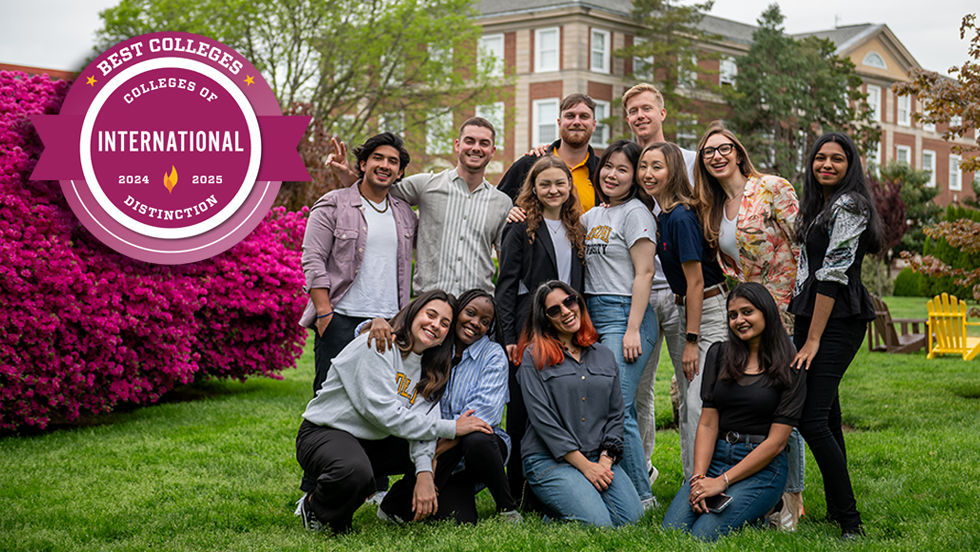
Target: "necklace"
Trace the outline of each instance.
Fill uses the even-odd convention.
[[[378,213],[383,213],[387,212],[390,206],[390,199],[387,193],[385,196],[385,204],[384,209],[378,209],[373,202],[364,196],[359,190],[361,196],[372,208],[374,210]]]
[[[560,229],[562,224],[562,220],[553,221],[548,219],[544,219],[548,228],[553,235],[557,235]]]

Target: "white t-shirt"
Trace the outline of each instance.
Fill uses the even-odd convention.
[[[735,262],[737,267],[741,270],[739,250],[736,235],[736,224],[738,216],[736,215],[735,219],[728,219],[727,214],[723,210],[723,215],[720,227],[719,242],[719,247],[722,252],[732,258]]]
[[[583,215],[581,219],[586,231],[585,245],[586,253],[586,268],[585,293],[591,295],[608,295],[631,296],[635,271],[629,249],[639,240],[645,238],[655,243],[656,239],[656,221],[653,215],[639,199],[633,199],[625,203],[610,208],[595,207]]]
[[[553,244],[555,250],[558,279],[563,282],[570,285],[570,278],[572,258],[573,253],[571,244],[567,236],[566,230],[561,220],[551,221],[553,220],[543,219],[549,231],[549,236]]]
[[[383,213],[377,212],[371,205],[381,209],[385,209],[386,203],[376,204],[366,198],[362,198],[363,204],[361,209],[365,218],[367,229],[367,235],[363,260],[359,271],[350,288],[338,303],[334,305],[334,311],[346,316],[362,318],[372,318],[377,317],[390,318],[398,312],[397,260],[397,231],[393,213],[390,207]]]

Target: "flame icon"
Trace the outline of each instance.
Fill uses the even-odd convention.
[[[178,177],[176,170],[174,166],[172,166],[172,171],[168,176],[165,172],[164,177],[164,184],[168,191],[168,192],[172,193],[173,188],[177,185]]]

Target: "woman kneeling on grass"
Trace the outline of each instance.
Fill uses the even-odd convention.
[[[440,419],[438,403],[448,379],[453,344],[445,339],[450,330],[455,299],[439,289],[423,294],[392,319],[395,347],[382,354],[368,347],[366,334],[356,338],[335,357],[325,382],[315,397],[308,405],[297,438],[297,458],[304,471],[301,489],[308,494],[301,500],[300,511],[305,528],[318,532],[326,526],[339,533],[350,529],[354,512],[375,489],[375,475],[411,474],[416,477],[412,507],[416,520],[428,517],[438,509],[432,464],[437,437],[453,438],[475,432],[492,433],[492,428],[469,411],[454,421]]]
[[[779,501],[786,483],[789,463],[785,449],[791,430],[798,422],[806,395],[805,378],[791,367],[795,351],[788,335],[783,328],[775,301],[765,287],[757,283],[743,283],[732,291],[727,300],[729,341],[713,344],[706,355],[701,394],[703,406],[696,437],[693,477],[682,486],[671,504],[663,522],[664,528],[685,530],[702,540],[714,540],[745,524],[761,520]],[[732,498],[727,505],[717,497],[723,494]]]
[[[600,526],[619,526],[636,522],[643,516],[643,509],[638,494],[626,472],[618,463],[623,453],[624,407],[616,357],[609,348],[599,343],[581,296],[568,285],[559,281],[550,281],[538,287],[531,301],[528,319],[517,350],[523,358],[518,374],[530,423],[521,445],[525,477],[535,495],[560,519]]]

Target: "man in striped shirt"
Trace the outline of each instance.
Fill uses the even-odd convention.
[[[424,173],[411,176],[394,185],[391,194],[418,208],[419,223],[413,293],[417,295],[432,289],[441,289],[458,296],[465,290],[477,288],[492,292],[495,267],[492,257],[492,247],[499,248],[501,233],[512,203],[509,197],[495,188],[485,178],[486,167],[495,152],[495,130],[490,122],[480,117],[473,117],[463,123],[454,145],[458,160],[456,167],[437,173]]]

